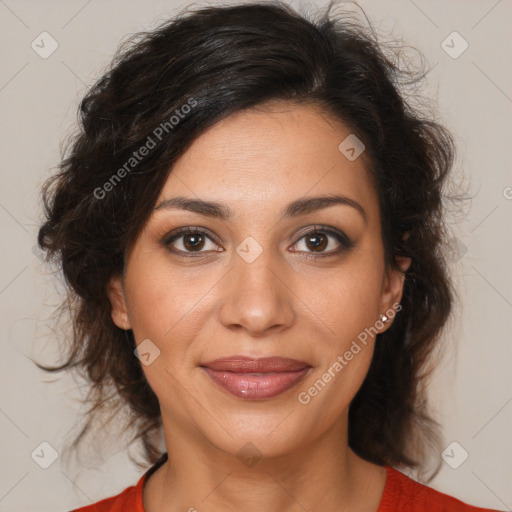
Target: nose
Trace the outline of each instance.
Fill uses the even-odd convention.
[[[293,324],[295,317],[293,286],[290,280],[290,270],[285,262],[271,261],[270,251],[264,251],[256,260],[249,263],[237,254],[234,255],[233,267],[224,280],[222,295],[222,305],[219,313],[221,322],[227,329],[243,331],[254,337],[260,337],[279,332],[289,327]]]

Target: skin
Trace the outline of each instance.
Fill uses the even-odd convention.
[[[347,351],[357,336],[400,302],[405,275],[385,268],[378,200],[362,156],[350,162],[337,148],[351,132],[341,123],[313,106],[272,103],[228,116],[197,138],[175,165],[157,201],[179,196],[225,203],[234,213],[233,219],[222,220],[179,209],[157,208],[128,254],[124,275],[111,280],[108,288],[114,324],[124,329],[132,329],[137,343],[149,338],[160,350],[160,356],[142,369],[159,400],[169,461],[153,474],[144,488],[144,504],[147,512],[172,512],[180,510],[292,512],[306,510],[377,511],[385,485],[386,469],[361,459],[347,445],[348,406],[364,380],[372,358],[376,338],[369,337],[366,346],[307,404],[300,404],[297,395],[312,386]],[[234,355],[291,357],[309,363],[313,368],[297,386],[276,397],[258,401],[238,399],[215,385],[199,366],[206,361]],[[346,195],[364,207],[367,220],[353,207],[339,204],[294,218],[282,218],[280,212],[287,204],[301,197]],[[169,232],[181,227],[200,227],[212,234],[195,253],[189,237],[180,237],[166,247],[162,241]],[[344,246],[331,235],[324,233],[320,250],[305,237],[318,223],[345,233],[355,245],[337,254],[333,253]],[[256,239],[263,252],[250,264],[235,251],[248,236]],[[243,464],[236,453],[250,441],[261,458],[251,468]],[[189,257],[171,252],[169,247],[197,255]],[[410,258],[398,261],[404,271],[409,268]],[[319,252],[332,254],[316,260],[310,257]],[[377,330],[381,333],[393,323],[391,319]]]

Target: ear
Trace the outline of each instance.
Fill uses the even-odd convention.
[[[115,276],[110,279],[107,288],[107,292],[111,305],[111,316],[113,321],[116,326],[122,329],[127,330],[131,329],[131,324],[129,319],[123,285],[122,276]]]
[[[384,281],[381,298],[381,315],[386,315],[389,319],[384,324],[384,328],[379,332],[384,332],[391,324],[396,313],[396,309],[402,298],[403,290],[403,286],[405,278],[405,273],[410,266],[412,260],[408,257],[396,257],[395,260],[399,266],[400,270],[393,269],[388,272]]]

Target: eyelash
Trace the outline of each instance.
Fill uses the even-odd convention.
[[[351,240],[345,233],[332,230],[326,226],[320,225],[316,225],[310,230],[302,235],[293,245],[295,245],[304,238],[313,234],[323,234],[332,236],[341,246],[341,248],[322,253],[306,252],[303,257],[314,259],[318,259],[340,254],[354,247],[354,244]],[[190,252],[174,249],[170,247],[174,241],[189,234],[197,234],[209,238],[212,242],[217,243],[211,235],[206,231],[196,228],[185,227],[180,229],[165,236],[162,242],[164,246],[170,250],[174,254],[186,257],[200,257],[205,251]],[[305,251],[295,251],[302,254]]]

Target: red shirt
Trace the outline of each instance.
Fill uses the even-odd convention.
[[[377,512],[500,512],[492,509],[473,507],[455,498],[432,489],[413,480],[394,468],[385,465],[387,476],[385,486],[379,507]],[[135,486],[131,486],[116,496],[108,498],[94,504],[77,509],[71,512],[145,512],[143,504],[143,487],[146,480],[167,458],[165,453],[162,458],[143,475]]]

